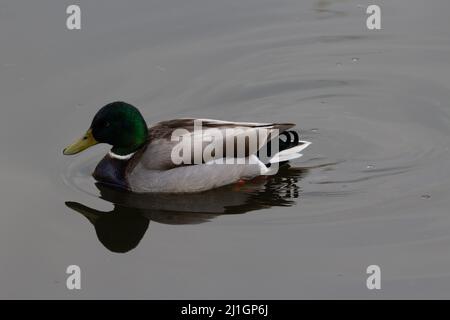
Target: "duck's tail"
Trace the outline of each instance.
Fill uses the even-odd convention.
[[[281,163],[298,158],[302,157],[301,151],[309,146],[311,142],[300,140],[299,133],[296,131],[290,130],[282,132],[279,136],[278,147],[279,151],[275,154],[269,159],[268,164],[277,163]],[[269,141],[268,146],[269,154],[271,154],[271,144]]]

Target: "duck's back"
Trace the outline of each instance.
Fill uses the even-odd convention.
[[[254,154],[270,139],[274,138],[284,131],[296,125],[289,123],[263,123],[235,122],[207,119],[183,118],[159,122],[149,128],[149,132],[148,143],[140,161],[144,168],[151,170],[166,170],[180,166],[203,163],[203,154],[206,148],[213,143],[212,149],[222,149],[221,157],[231,154],[237,156],[239,144],[235,142],[240,136],[253,135],[258,138],[258,142],[254,145],[245,145],[244,154],[239,156],[249,157],[249,155]],[[176,146],[186,138],[191,142],[196,139],[200,139],[200,143],[192,143],[189,156],[183,155],[183,158],[188,160],[178,164],[173,158],[173,152],[179,152]],[[200,162],[196,155],[201,155]],[[226,149],[231,146],[232,150]],[[179,156],[179,153],[174,155]]]

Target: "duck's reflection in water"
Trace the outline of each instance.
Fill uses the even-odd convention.
[[[220,215],[231,214],[243,214],[248,212],[275,206],[290,206],[294,204],[300,193],[298,183],[306,173],[306,169],[294,168],[287,165],[280,167],[277,175],[259,178],[242,184],[233,185],[195,194],[136,194],[122,191],[100,184],[96,185],[100,192],[100,197],[114,204],[114,209],[109,212],[100,211],[75,202],[65,202],[68,207],[83,215],[94,225],[99,241],[108,249],[113,252],[124,253],[134,249],[139,243],[147,230],[151,220],[161,223],[177,225],[186,224],[198,224],[206,222]]]

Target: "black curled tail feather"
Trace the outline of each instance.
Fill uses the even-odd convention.
[[[285,131],[280,134],[279,137],[279,151],[281,151],[294,147],[298,145],[300,140],[300,136],[298,132],[294,130],[288,130],[290,131]],[[282,137],[286,137],[286,140],[283,140]]]
[[[296,146],[300,144],[300,135],[298,131],[292,130],[287,130],[280,133],[278,137],[278,150],[272,150],[273,141],[268,142],[265,147],[257,152],[257,157],[261,159],[268,167],[271,164],[266,161],[261,156],[267,157],[269,159],[279,152]]]

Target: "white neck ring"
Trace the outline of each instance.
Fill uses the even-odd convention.
[[[109,151],[109,156],[114,159],[123,160],[128,160],[136,153],[134,152],[127,155],[120,155],[116,154],[111,151]]]

